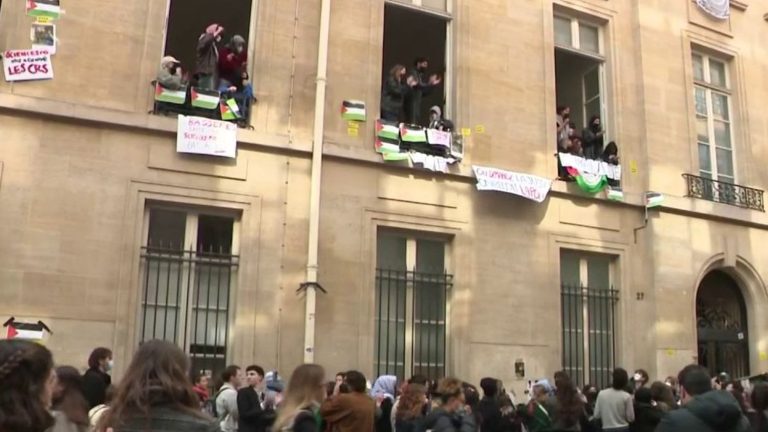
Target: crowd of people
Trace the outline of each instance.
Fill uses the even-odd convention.
[[[475,386],[450,376],[434,382],[417,375],[402,383],[393,375],[378,376],[371,387],[362,372],[350,371],[337,374],[334,381],[326,382],[326,371],[316,363],[296,367],[286,385],[275,371],[267,372],[257,364],[244,368],[229,365],[221,375],[222,384],[214,392],[209,386],[209,376],[192,374],[189,358],[174,344],[158,340],[142,343],[117,385],[111,383],[112,351],[102,347],[92,352],[85,375],[72,366],[56,366],[51,352],[41,344],[18,340],[1,340],[0,345],[0,432],[272,432],[520,432],[601,431],[624,432],[768,432],[768,383],[759,382],[746,391],[739,381],[729,381],[725,375],[712,379],[706,369],[698,365],[687,366],[675,377],[652,383],[644,370],[637,370],[631,378],[625,369],[614,369],[611,387],[601,390],[589,385],[580,390],[563,370],[554,375],[553,385],[548,378],[531,382],[526,401],[516,402],[514,392],[508,393],[500,380],[489,377],[479,381],[481,393]]]
[[[193,73],[184,72],[181,62],[172,56],[166,56],[161,61],[157,77],[157,81],[161,86],[170,90],[179,90],[184,89],[191,85],[202,90],[217,91],[225,97],[235,99],[243,117],[247,118],[251,103],[254,98],[253,89],[247,69],[247,49],[245,39],[240,35],[234,34],[226,45],[221,45],[225,28],[215,23],[208,26],[198,39],[196,47],[196,59]]]
[[[413,68],[408,70],[401,63],[393,66],[384,81],[382,90],[380,115],[383,120],[438,129],[442,129],[440,122],[448,120],[442,120],[442,113],[439,107],[431,107],[429,119],[422,119],[421,111],[423,98],[431,93],[443,81],[437,73],[428,75],[429,61],[426,57],[420,57],[414,60]]]
[[[605,132],[602,125],[602,121],[599,115],[593,115],[580,135],[575,124],[570,117],[571,108],[567,106],[558,106],[556,123],[557,131],[557,152],[570,154],[593,160],[599,160],[612,165],[619,165],[618,148],[616,143],[612,141],[604,145]],[[569,174],[559,165],[559,175],[561,179],[567,179]]]

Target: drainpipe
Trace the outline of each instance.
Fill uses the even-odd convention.
[[[321,9],[316,86],[316,97],[315,102],[310,197],[309,227],[306,277],[306,281],[301,287],[306,293],[304,357],[304,363],[314,363],[315,345],[316,292],[323,289],[317,283],[318,267],[319,231],[321,182],[326,90],[331,0],[322,0]]]

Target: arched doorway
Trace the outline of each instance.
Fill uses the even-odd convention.
[[[696,307],[698,334],[698,363],[708,368],[712,375],[726,371],[733,379],[749,375],[749,356],[746,307],[744,299],[737,282],[729,275],[721,271],[712,271],[702,280],[697,292]]]

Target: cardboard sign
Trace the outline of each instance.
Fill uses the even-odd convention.
[[[548,193],[551,187],[552,180],[536,176],[512,172],[499,169],[477,166],[473,166],[473,170],[477,179],[477,190],[485,190],[498,191],[517,195],[540,203],[545,200]]]
[[[227,157],[232,158],[236,158],[237,136],[237,126],[233,123],[198,117],[179,115],[178,120],[177,143],[177,152],[198,154]]]
[[[3,59],[4,72],[6,81],[11,82],[19,81],[52,79],[54,78],[50,52],[45,49],[31,49],[27,50],[9,50],[4,52]]]

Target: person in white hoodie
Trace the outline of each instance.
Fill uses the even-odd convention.
[[[242,370],[239,366],[231,365],[226,368],[222,374],[223,385],[216,394],[214,401],[216,410],[217,421],[219,421],[222,432],[236,432],[238,429],[238,423],[239,417],[238,412],[237,399],[238,389],[244,386],[244,375]]]

